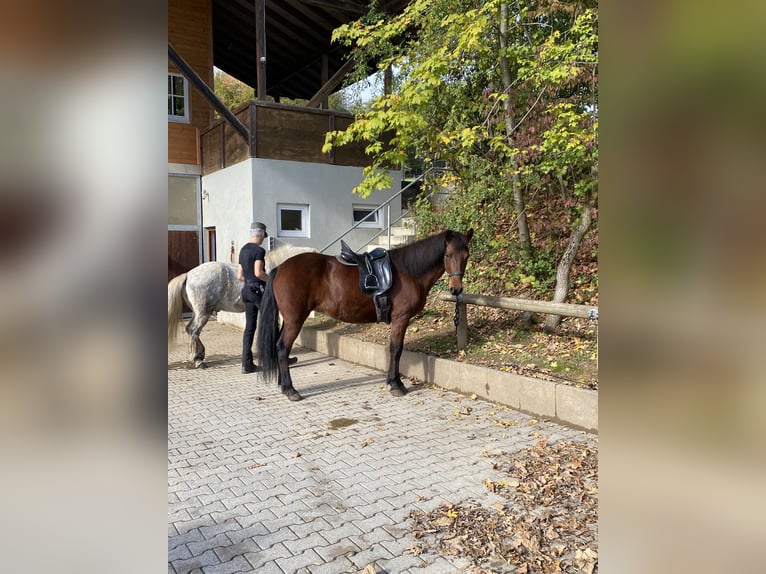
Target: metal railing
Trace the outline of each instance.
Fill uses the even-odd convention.
[[[369,218],[373,217],[377,213],[383,208],[386,207],[386,220],[387,248],[391,249],[391,227],[400,221],[409,214],[409,209],[403,209],[400,215],[393,221],[391,221],[391,202],[402,195],[405,191],[418,182],[423,180],[425,176],[431,172],[434,168],[429,168],[406,186],[400,190],[390,198],[371,211],[364,217],[321,249],[319,253],[323,253],[333,245],[338,242],[352,231],[356,229]],[[366,247],[374,240],[378,238],[382,233],[375,234],[363,244],[354,251],[360,251]],[[436,188],[429,193],[427,197],[429,197],[435,193]]]

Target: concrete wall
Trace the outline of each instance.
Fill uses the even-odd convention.
[[[249,227],[252,221],[252,164],[247,160],[202,177],[202,215],[203,227],[216,227],[216,248],[217,260],[236,263],[240,247],[249,240]],[[232,244],[234,249],[232,258]]]
[[[217,260],[230,262],[232,240],[234,244],[234,263],[241,247],[249,238],[249,224],[255,220],[264,222],[278,246],[283,243],[320,249],[350,227],[353,223],[352,205],[378,206],[401,188],[401,171],[392,171],[392,189],[374,192],[367,200],[351,192],[362,179],[362,168],[255,158],[252,158],[202,177],[203,211],[203,227],[216,226]],[[277,237],[277,203],[301,204],[309,206],[309,221],[310,238]],[[354,248],[381,232],[386,223],[384,213],[381,217],[381,229],[357,229],[344,239]],[[398,199],[392,202],[391,218],[395,219],[401,214],[401,203]],[[326,251],[330,254],[339,253],[339,243]]]

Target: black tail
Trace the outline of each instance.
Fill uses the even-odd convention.
[[[260,306],[258,320],[258,329],[256,345],[258,358],[262,371],[262,376],[266,382],[274,381],[278,368],[277,343],[280,335],[279,318],[279,310],[273,292],[273,280],[279,268],[275,268],[270,272]]]

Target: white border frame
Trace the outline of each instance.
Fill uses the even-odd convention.
[[[183,75],[168,71],[168,76],[178,77],[182,78],[184,85],[184,108],[185,114],[184,116],[180,116],[168,114],[168,121],[182,123],[190,123],[190,108],[189,85],[187,79]],[[167,96],[172,96],[169,92]]]
[[[380,229],[382,228],[381,217],[381,211],[377,205],[356,204],[352,204],[352,225],[356,225],[357,221],[354,216],[354,210],[365,210],[374,212],[374,217],[366,219],[357,226],[359,228],[369,228]]]
[[[310,206],[306,204],[277,203],[277,237],[293,237],[310,238]],[[281,227],[281,213],[283,209],[286,210],[297,211],[301,211],[301,227],[304,228],[300,231],[290,230],[283,230]]]

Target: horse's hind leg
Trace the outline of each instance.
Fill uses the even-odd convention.
[[[408,319],[403,322],[392,323],[391,332],[391,337],[389,349],[389,368],[386,381],[390,388],[389,389],[392,395],[397,396],[403,396],[408,392],[401,380],[399,366],[402,352],[405,333],[408,323]]]
[[[190,338],[189,348],[190,354],[190,358],[193,363],[195,368],[204,368],[205,348],[200,339],[200,333],[202,329],[206,324],[210,318],[210,314],[199,314],[195,312],[191,320],[186,327],[186,331]]]
[[[303,323],[304,319],[298,323],[294,322],[289,323],[285,321],[282,328],[281,334],[277,343],[277,354],[279,373],[279,384],[281,392],[287,396],[290,401],[299,401],[303,398],[293,386],[289,365],[289,355]]]

